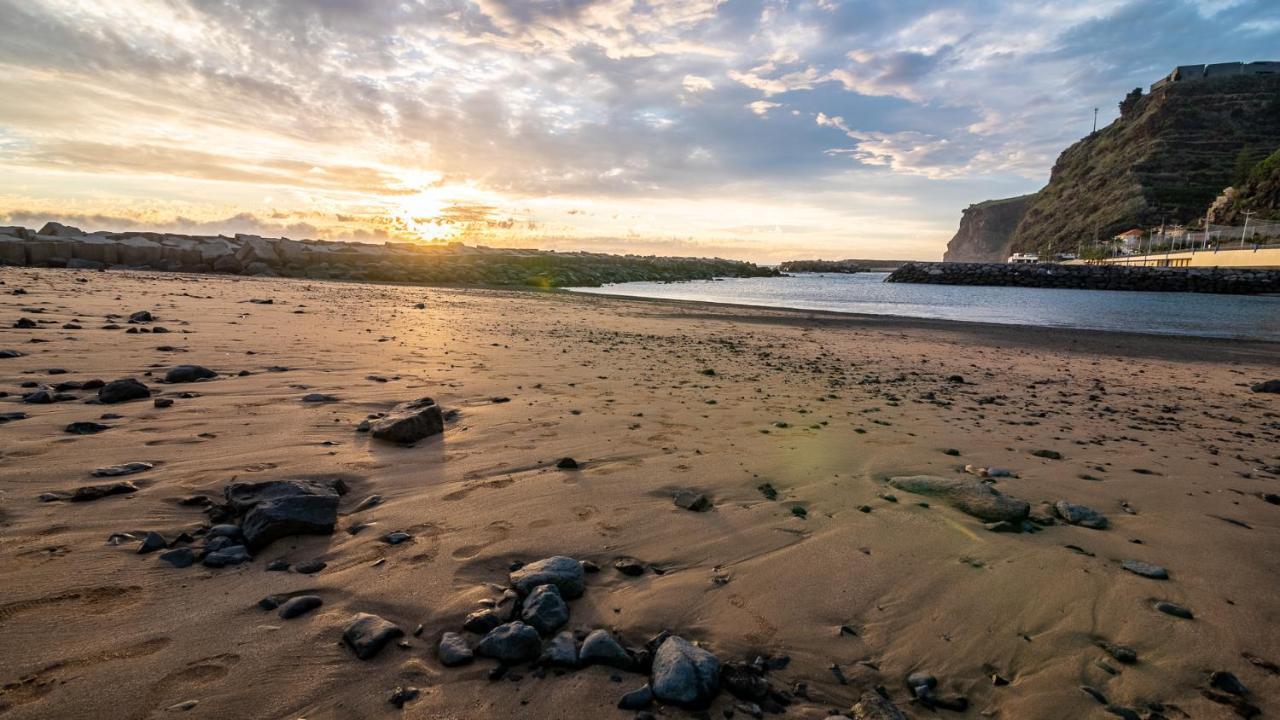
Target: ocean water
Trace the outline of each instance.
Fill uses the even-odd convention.
[[[1280,341],[1280,297],[1171,293],[932,285],[882,282],[888,273],[814,274],[777,278],[753,278],[675,283],[636,282],[611,285],[599,288],[572,288],[575,292],[725,303],[744,305],[1022,325]]]

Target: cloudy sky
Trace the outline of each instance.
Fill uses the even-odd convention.
[[[32,226],[57,218],[91,229],[143,229],[369,240],[453,240],[490,245],[727,256],[769,261],[798,257],[939,257],[966,204],[1035,190],[1044,184],[1056,153],[1089,131],[1095,106],[1107,124],[1125,91],[1154,82],[1175,64],[1276,58],[1280,53],[1280,3],[1273,0],[1098,0],[1093,2],[866,0],[0,0],[0,223]]]

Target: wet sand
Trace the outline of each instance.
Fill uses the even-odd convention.
[[[447,669],[436,659],[436,643],[485,600],[500,600],[511,564],[562,554],[600,565],[571,607],[570,629],[607,628],[633,646],[666,629],[701,643],[723,662],[786,655],[791,663],[769,675],[778,689],[806,685],[784,717],[819,718],[848,710],[862,693],[880,685],[910,717],[1113,718],[1082,686],[1143,717],[1230,718],[1236,711],[1205,696],[1210,671],[1231,671],[1266,718],[1280,713],[1280,508],[1265,497],[1280,491],[1280,395],[1250,392],[1252,383],[1280,378],[1280,344],[1042,329],[528,292],[428,288],[149,273],[0,269],[0,349],[24,353],[0,361],[0,412],[29,415],[0,425],[0,716],[16,718],[630,718],[615,703],[645,677],[594,666],[566,674],[521,672],[491,682],[492,660]],[[229,481],[340,476],[349,486],[334,535],[284,537],[241,566],[175,568],[111,534],[198,535],[210,520],[189,497],[219,497]],[[965,465],[1011,470],[993,486],[1044,514],[1043,502],[1084,504],[1109,518],[1104,531],[1056,522],[1031,533],[999,533],[946,503],[889,487],[888,477],[923,474],[976,481]],[[454,412],[443,433],[405,449],[354,431],[365,417],[424,395]],[[70,389],[67,402],[25,404],[21,384],[135,377],[172,403],[84,404],[95,392]],[[343,627],[355,612],[376,613],[405,629],[407,643],[361,662],[340,642]],[[87,502],[41,501],[40,495],[114,480],[89,476],[95,467],[148,462],[155,468],[127,477],[139,490]],[[903,679],[917,671],[936,676],[939,696],[967,698],[968,711],[929,710],[912,699]],[[321,596],[324,606],[291,621],[257,607],[263,596],[305,592]],[[178,386],[157,381],[178,363],[208,366],[218,378]],[[705,493],[714,507],[693,513],[671,502],[681,488]],[[277,559],[328,563],[318,574],[264,570]],[[1126,572],[1123,559],[1166,567],[1167,581]],[[1138,662],[1122,664],[1099,648],[1102,641],[1136,649]],[[398,710],[387,701],[396,686],[419,687],[421,695]],[[110,428],[84,437],[63,431],[74,421],[98,421]],[[633,577],[612,568],[619,556],[638,558],[646,571]],[[1192,620],[1156,611],[1160,599],[1189,608]],[[738,702],[723,692],[710,709],[716,718]],[[385,501],[359,513],[356,504],[375,493]],[[380,539],[393,530],[412,536],[396,546]],[[149,324],[124,321],[140,309],[155,315]],[[577,471],[554,467],[566,455],[582,464]],[[12,327],[21,316],[37,321],[34,330]]]

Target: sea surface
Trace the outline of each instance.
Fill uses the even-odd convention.
[[[1022,325],[1280,341],[1280,297],[1148,292],[1140,292],[884,283],[885,273],[831,274],[809,273],[777,278],[751,278],[675,283],[638,282],[609,285],[599,288],[570,288],[585,293],[713,302],[755,306]]]

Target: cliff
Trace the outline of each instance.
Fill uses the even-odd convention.
[[[1208,81],[1164,84],[1146,96],[1135,90],[1121,104],[1121,118],[1065,150],[1053,167],[1048,185],[1038,192],[1014,234],[1012,250],[1047,254],[1073,251],[1097,238],[1107,238],[1132,227],[1153,227],[1163,222],[1185,224],[1201,218],[1222,189],[1230,185],[1242,158],[1261,159],[1280,145],[1280,75],[1243,75]]]
[[[1121,103],[1121,115],[1114,123],[1067,148],[1053,166],[1048,184],[1032,196],[977,204],[967,209],[944,258],[949,261],[1001,261],[1014,252],[1037,252],[1043,256],[1074,251],[1096,239],[1107,239],[1130,228],[1189,223],[1202,219],[1212,203],[1242,172],[1280,147],[1280,74],[1242,74],[1190,81],[1162,81],[1148,94],[1133,90]],[[1014,229],[1009,233],[1008,224],[1018,211]]]
[[[1009,256],[1014,233],[1035,195],[1025,195],[1012,198],[988,201],[969,206],[963,212],[958,231],[948,243],[943,262],[1002,262]]]
[[[424,284],[513,285],[543,287],[588,286],[635,281],[671,281],[733,277],[777,276],[777,270],[733,260],[644,256],[471,247],[454,244],[445,246],[398,243],[373,244],[265,238],[247,235],[223,236],[195,236],[139,232],[86,232],[50,222],[37,232],[23,227],[0,227],[0,264],[87,269],[119,268],[240,274],[254,276],[377,281]]]

